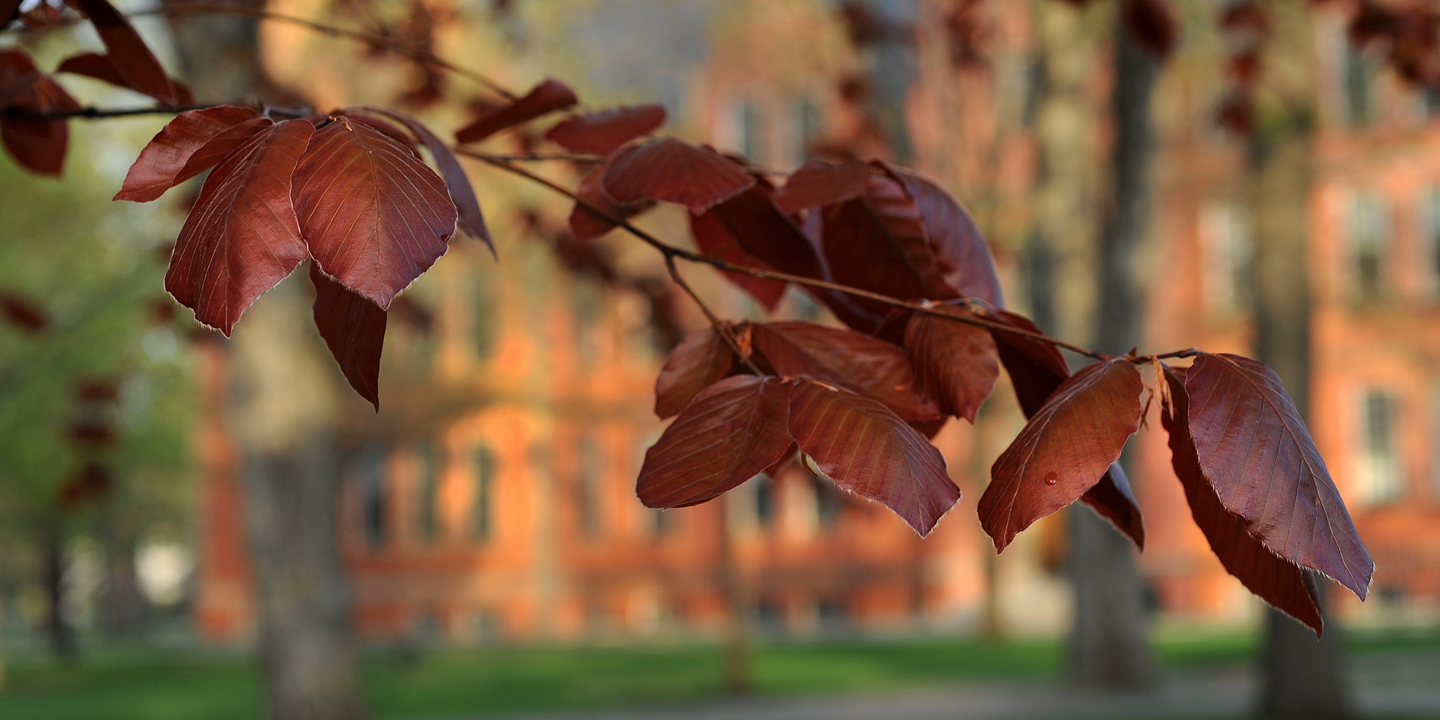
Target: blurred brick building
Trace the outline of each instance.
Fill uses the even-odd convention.
[[[434,312],[429,329],[392,321],[382,376],[385,413],[375,418],[358,399],[345,415],[341,546],[354,580],[357,624],[366,636],[530,639],[713,631],[724,621],[726,568],[738,576],[741,602],[760,627],[795,634],[836,628],[973,627],[989,604],[1013,629],[1059,628],[1066,617],[1065,591],[1053,573],[1063,543],[1057,520],[1041,521],[997,561],[972,514],[990,464],[1022,422],[1002,387],[977,427],[952,421],[936,439],[966,497],[923,542],[884,509],[853,499],[797,468],[749,482],[717,502],[663,513],[641,507],[632,489],[643,455],[664,426],[649,411],[659,362],[642,296],[564,272],[540,243],[512,240],[499,267],[477,253],[456,250],[410,291]],[[1440,292],[1440,99],[1410,90],[1347,43],[1339,16],[1320,13],[1316,25],[1318,123],[1310,257],[1314,289],[1312,430],[1378,564],[1373,614],[1397,598],[1412,607],[1440,607]],[[1165,74],[1155,107],[1163,141],[1156,162],[1157,204],[1145,261],[1154,270],[1147,319],[1147,347],[1248,351],[1251,232],[1241,148],[1213,126],[1213,110],[1224,89],[1215,48],[1195,40]],[[992,241],[1016,306],[1038,165],[1032,106],[1037,27],[1031,4],[984,3],[986,65],[958,63],[951,3],[920,3],[915,81],[907,107],[917,166],[940,179],[968,203]],[[834,141],[871,142],[854,96],[867,59],[851,47],[824,3],[797,3],[786,13],[747,11],[738,3],[708,17],[709,53],[681,92],[669,87],[667,102],[687,133],[771,167],[789,168]],[[1215,561],[1190,517],[1155,417],[1140,435],[1136,490],[1146,514],[1149,542],[1142,558],[1160,609],[1181,616],[1228,620],[1252,615],[1257,603]],[[223,427],[224,355],[206,351],[208,414],[196,625],[208,639],[242,638],[253,625],[233,453]],[[758,317],[757,308],[708,273],[692,272],[728,315]],[[781,313],[812,319],[819,311],[793,290]],[[1093,85],[1096,110],[1107,108],[1104,62]],[[663,214],[653,221],[672,236],[684,234],[683,224]],[[495,235],[514,239],[525,231],[500,217]]]

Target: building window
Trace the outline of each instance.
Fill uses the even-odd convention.
[[[383,546],[386,540],[387,493],[385,468],[386,454],[382,448],[372,446],[364,449],[358,456],[357,467],[362,497],[362,520],[364,534],[367,546],[374,550]]]
[[[425,445],[416,456],[416,493],[417,529],[420,540],[431,543],[440,536],[438,506],[438,495],[441,470],[440,453],[434,442]]]
[[[840,518],[845,502],[844,491],[834,485],[829,479],[821,477],[811,477],[815,493],[816,526],[825,531],[831,530],[838,526]]]
[[[752,162],[759,163],[763,161],[762,121],[760,111],[756,104],[750,101],[740,102],[736,109],[737,148],[744,157]]]
[[[797,167],[811,158],[813,148],[824,139],[824,128],[819,109],[813,101],[807,98],[801,98],[794,102],[794,131],[793,162]]]
[[[1201,217],[1202,267],[1205,302],[1212,310],[1223,311],[1242,309],[1249,306],[1253,283],[1254,239],[1253,227],[1248,214],[1241,208],[1229,203],[1221,203],[1208,208]]]
[[[1359,466],[1357,474],[1362,502],[1368,505],[1384,504],[1399,499],[1403,493],[1401,466],[1397,446],[1396,430],[1397,400],[1394,394],[1384,390],[1368,389],[1363,394],[1361,412]]]
[[[1377,61],[1347,38],[1345,45],[1344,75],[1345,116],[1347,124],[1354,128],[1368,127],[1373,121],[1375,113],[1375,79],[1377,72]]]
[[[474,492],[471,516],[471,535],[474,540],[481,542],[490,540],[494,531],[493,526],[493,491],[496,466],[494,455],[490,448],[482,445],[474,451],[473,463],[474,483]]]
[[[775,495],[774,482],[768,474],[762,473],[751,479],[754,496],[755,519],[758,526],[765,529],[772,527],[775,519]]]
[[[1376,193],[1367,192],[1354,195],[1351,199],[1348,229],[1349,263],[1351,270],[1351,293],[1355,301],[1363,303],[1378,301],[1384,294],[1386,249],[1389,226],[1383,198]]]
[[[581,368],[589,368],[595,365],[600,356],[596,327],[604,318],[605,299],[603,291],[597,283],[587,279],[577,279],[573,284],[571,290],[576,348],[576,357]]]
[[[577,496],[578,512],[582,533],[588,539],[595,539],[600,537],[603,531],[601,503],[602,499],[601,486],[603,475],[603,469],[600,450],[594,438],[587,436],[580,440],[578,451]]]
[[[1422,271],[1422,292],[1431,299],[1440,298],[1440,185],[1431,185],[1420,194],[1420,222],[1421,236],[1420,240]]]
[[[481,278],[471,275],[472,302],[471,307],[471,338],[476,358],[488,359],[493,351],[498,319],[497,317],[495,300],[487,282],[483,282]]]

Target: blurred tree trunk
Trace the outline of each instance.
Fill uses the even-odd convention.
[[[259,654],[265,681],[268,715],[273,720],[351,720],[369,717],[360,678],[358,644],[351,627],[349,587],[338,545],[339,482],[335,444],[335,374],[309,322],[309,300],[302,271],[288,279],[248,310],[231,343],[233,383],[230,425],[238,440],[250,555],[254,565],[259,626]],[[234,101],[268,87],[258,60],[257,25],[253,20],[216,16],[172,20],[177,51],[199,100]]]
[[[73,659],[77,650],[73,631],[65,617],[64,546],[65,537],[63,520],[57,512],[42,520],[43,580],[47,591],[48,611],[46,630],[47,640],[52,652],[63,659]]]
[[[112,505],[106,504],[101,522],[101,535],[105,553],[107,578],[102,599],[101,616],[101,626],[107,635],[114,637],[132,635],[140,629],[144,622],[147,612],[147,603],[140,591],[135,563],[135,544],[133,539],[124,535],[114,520]]]
[[[1270,104],[1258,108],[1258,121],[1251,140],[1249,194],[1256,228],[1255,283],[1256,358],[1275,369],[1303,417],[1309,417],[1311,299],[1308,275],[1308,226],[1314,168],[1312,158],[1315,115],[1314,29],[1308,4],[1274,0],[1265,3],[1274,27],[1263,47],[1262,92],[1257,94]],[[1259,713],[1264,718],[1341,718],[1354,716],[1353,700],[1347,683],[1340,628],[1326,617],[1324,638],[1318,641],[1311,630],[1273,609],[1267,609],[1265,645],[1261,659],[1262,683]],[[1320,577],[1322,590],[1330,583]]]
[[[1112,114],[1115,132],[1112,150],[1111,208],[1099,240],[1096,282],[1097,304],[1094,347],[1103,353],[1123,354],[1141,343],[1143,286],[1136,259],[1151,215],[1150,171],[1155,147],[1150,105],[1160,66],[1158,58],[1137,45],[1117,21],[1115,33],[1115,79]],[[1070,649],[1070,674],[1079,684],[1097,687],[1143,687],[1154,680],[1154,663],[1148,645],[1142,583],[1132,543],[1095,513],[1077,507],[1070,513],[1071,567],[1075,606]],[[1121,458],[1129,477],[1135,479],[1130,451]]]

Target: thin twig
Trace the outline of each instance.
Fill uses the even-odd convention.
[[[6,117],[18,119],[64,119],[68,118],[99,119],[161,114],[176,114],[187,111],[208,109],[215,105],[161,106],[111,109],[91,106],[67,110],[36,111],[14,106],[3,108],[0,114]]]
[[[748,354],[741,346],[732,329],[715,315],[706,304],[684,279],[679,272],[674,261],[674,256],[666,255],[664,259],[668,274],[671,278],[692,300],[698,306],[713,328],[721,337],[731,350],[754,374],[762,376],[766,374],[758,368]]]

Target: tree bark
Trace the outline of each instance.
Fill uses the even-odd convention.
[[[1136,263],[1151,211],[1150,174],[1155,142],[1149,105],[1160,67],[1158,58],[1136,44],[1117,22],[1113,108],[1115,136],[1112,152],[1112,207],[1099,240],[1096,291],[1095,349],[1112,354],[1124,354],[1140,343],[1143,287]],[[1076,507],[1070,511],[1070,570],[1075,603],[1069,656],[1071,678],[1083,686],[1132,688],[1148,686],[1155,678],[1154,662],[1148,643],[1142,584],[1134,549],[1129,540],[1089,509]],[[1121,462],[1132,482],[1136,479],[1130,451],[1124,454]]]
[[[44,520],[43,541],[43,571],[48,603],[48,612],[46,630],[48,643],[52,652],[62,659],[69,660],[75,657],[77,650],[74,633],[65,617],[64,548],[64,533],[63,520],[56,514]]]
[[[361,683],[359,645],[350,624],[351,593],[338,546],[339,481],[335,443],[336,375],[310,323],[309,299],[303,271],[286,280],[248,310],[231,343],[233,394],[229,423],[238,440],[250,555],[254,565],[259,629],[259,653],[265,684],[268,716],[273,720],[354,720],[370,716]],[[258,60],[257,23],[250,19],[214,16],[179,18],[171,21],[177,52],[198,98],[231,102],[270,89]]]

